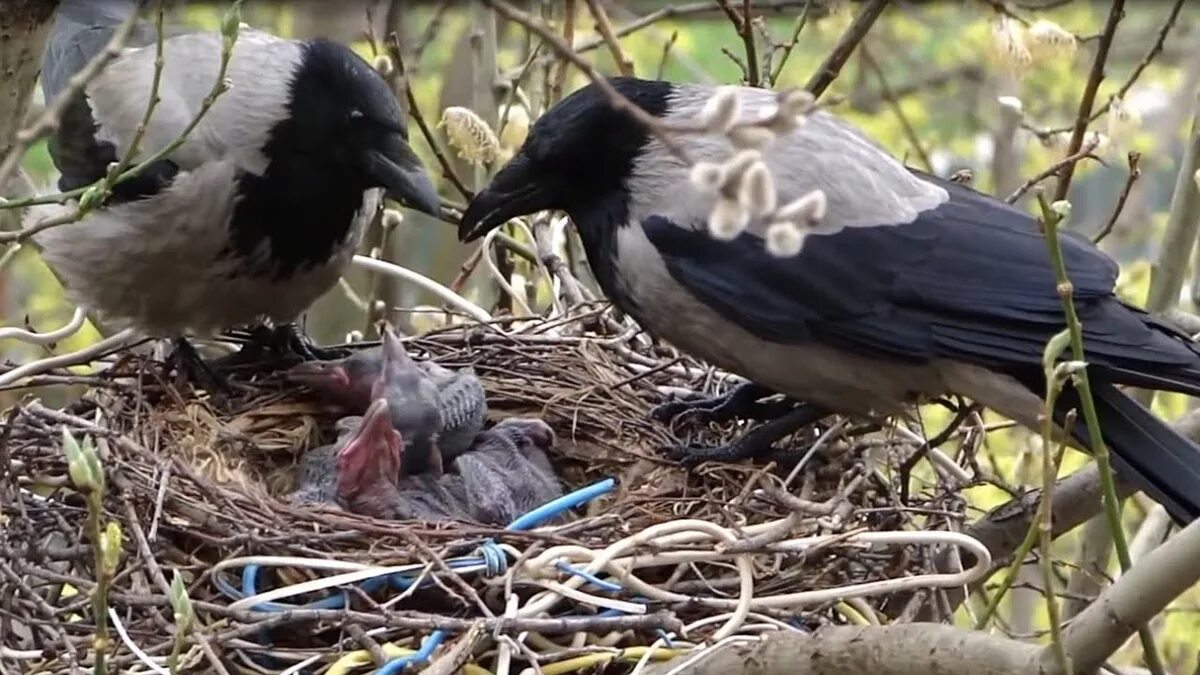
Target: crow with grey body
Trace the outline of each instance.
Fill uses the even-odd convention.
[[[820,109],[762,153],[783,204],[819,188],[827,195],[827,213],[794,257],[773,256],[764,245],[766,222],[756,218],[731,242],[715,240],[705,228],[716,197],[690,183],[689,166],[591,84],[567,97],[535,122],[522,148],[474,199],[462,217],[460,239],[472,241],[513,217],[549,209],[565,210],[579,230],[594,276],[613,303],[649,330],[691,354],[751,380],[756,394],[780,393],[804,403],[723,449],[684,449],[690,457],[736,458],[765,453],[773,441],[831,412],[899,414],[909,404],[948,394],[963,395],[1036,430],[1046,387],[1041,361],[1046,342],[1066,325],[1045,239],[1030,214],[967,187],[904,166],[843,121]],[[1165,506],[1178,521],[1189,521],[1200,512],[1200,449],[1117,388],[1123,385],[1200,395],[1200,350],[1188,337],[1113,295],[1118,266],[1083,237],[1067,232],[1060,239],[1083,329],[1086,357],[1103,439],[1112,448],[1116,470]],[[633,105],[666,122],[694,123],[715,91],[708,86],[619,78],[611,82]],[[725,137],[688,134],[675,137],[694,161],[723,162],[733,151]],[[763,118],[775,109],[776,95],[760,89],[741,88],[743,119]],[[1054,417],[1062,425],[1068,410],[1080,407],[1077,393],[1069,388],[1059,400]],[[1082,448],[1090,447],[1082,416],[1067,431]]]
[[[35,237],[45,259],[66,284],[70,298],[115,326],[134,327],[159,338],[217,332],[244,325],[275,327],[254,332],[279,350],[311,358],[319,354],[291,322],[339,279],[384,195],[431,214],[440,212],[439,200],[431,179],[408,144],[405,115],[383,78],[347,46],[326,40],[291,40],[243,27],[233,48],[226,76],[229,85],[180,146],[115,188],[108,205],[75,223],[45,230]],[[154,27],[137,24],[125,49],[72,99],[50,144],[50,155],[62,175],[57,186],[66,192],[95,183],[130,149],[150,98],[156,54]],[[164,38],[159,102],[143,134],[134,162],[145,160],[175,141],[199,112],[218,75],[224,37],[218,32],[184,33],[173,31]],[[66,92],[69,79],[106,46],[116,27],[137,8],[129,0],[63,0],[43,58],[42,88],[48,102]],[[28,218],[39,220],[70,212],[72,204],[32,208]]]

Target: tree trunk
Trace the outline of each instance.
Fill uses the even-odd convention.
[[[4,74],[0,82],[0,158],[9,153],[15,133],[21,128],[40,69],[41,58],[57,4],[51,0],[0,0],[0,73]]]

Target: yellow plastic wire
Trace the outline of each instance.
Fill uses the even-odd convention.
[[[542,675],[562,675],[581,670],[588,667],[605,665],[614,660],[632,661],[636,662],[646,653],[649,647],[631,647],[616,653],[598,653],[584,655],[541,666]],[[685,653],[685,650],[671,649],[657,649],[651,657],[652,660],[665,661]]]
[[[348,653],[333,663],[327,671],[325,675],[348,675],[353,669],[372,665],[373,661],[369,653],[365,649]],[[380,646],[389,659],[396,658],[413,654],[417,650],[401,647],[393,643],[387,643]],[[467,675],[494,675],[491,671],[472,663],[463,665],[462,671]]]

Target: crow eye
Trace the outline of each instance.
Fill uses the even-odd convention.
[[[360,110],[356,109],[352,109],[349,114],[349,118],[353,121],[361,120],[364,116],[364,113]]]

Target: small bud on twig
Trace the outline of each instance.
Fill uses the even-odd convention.
[[[747,226],[749,222],[749,213],[735,199],[719,198],[709,216],[708,224],[710,235],[719,240],[728,241],[737,237]]]
[[[745,171],[738,194],[739,203],[753,216],[760,217],[770,214],[775,210],[777,203],[777,195],[772,177],[765,163],[760,161],[753,164]]]
[[[778,209],[774,215],[774,219],[812,226],[824,219],[827,208],[827,199],[823,190],[816,189],[789,203]]]
[[[403,217],[402,213],[394,209],[384,209],[381,220],[381,224],[383,228],[389,230],[394,229],[400,225],[403,221]]]
[[[699,189],[708,192],[716,192],[720,190],[726,179],[726,173],[724,167],[718,164],[702,161],[693,165],[689,175],[690,182]]]
[[[1027,45],[1033,59],[1040,60],[1059,57],[1070,58],[1074,56],[1077,48],[1077,42],[1075,36],[1055,22],[1041,18],[1029,28]]]
[[[377,72],[384,77],[390,77],[394,71],[394,63],[388,54],[378,54],[374,59],[372,65]]]
[[[797,255],[801,250],[807,234],[793,223],[786,221],[772,223],[766,230],[765,242],[768,252],[778,257],[789,257]]]
[[[740,112],[740,100],[737,87],[731,86],[718,87],[713,96],[706,103],[700,114],[701,121],[705,128],[710,131],[723,133],[728,131],[737,123]]]

